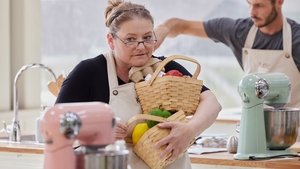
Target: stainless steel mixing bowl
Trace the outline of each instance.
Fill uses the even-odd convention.
[[[266,136],[267,145],[270,150],[284,150],[288,148],[294,144],[296,142],[298,134],[299,118],[299,114],[300,110],[296,108],[278,108],[274,109],[270,108],[265,108],[264,111],[265,122]]]
[[[126,149],[113,149],[109,150],[104,148],[98,148],[85,146],[81,146],[81,149],[76,151],[76,169],[128,169],[128,159],[129,151]]]

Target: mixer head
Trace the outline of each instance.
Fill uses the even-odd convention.
[[[281,107],[287,103],[289,102],[290,96],[291,85],[289,79],[285,74],[281,73],[259,73],[255,74],[250,74],[244,77],[240,82],[238,88],[239,93],[242,99],[244,106],[249,107],[255,106],[255,105],[264,103],[271,106],[276,107]]]
[[[110,144],[114,142],[114,130],[115,120],[114,115],[108,104],[103,103],[99,102],[86,102],[82,103],[67,103],[57,104],[50,108],[45,114],[41,122],[41,130],[46,143],[55,147],[61,144],[66,144],[70,142],[77,140],[83,145],[98,146],[102,146]]]

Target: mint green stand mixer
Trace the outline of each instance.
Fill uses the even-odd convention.
[[[282,107],[289,101],[291,85],[289,79],[285,74],[281,73],[266,73],[262,74],[250,74],[244,77],[240,82],[238,87],[238,91],[241,97],[243,105],[242,108],[242,114],[241,119],[238,146],[237,152],[234,156],[235,159],[242,160],[261,159],[282,156],[287,155],[294,155],[298,154],[289,150],[271,150],[267,147],[266,134],[265,124],[264,117],[264,104],[275,107],[275,108]]]

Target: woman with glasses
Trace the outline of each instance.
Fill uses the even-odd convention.
[[[138,102],[134,87],[134,83],[129,80],[129,71],[131,67],[139,67],[145,65],[152,57],[163,59],[163,57],[156,57],[152,55],[155,47],[156,37],[153,31],[154,24],[153,19],[150,13],[144,6],[120,0],[110,0],[107,8],[105,12],[106,25],[109,29],[107,36],[107,41],[111,51],[106,54],[101,54],[96,57],[82,61],[73,69],[64,82],[57,99],[55,103],[80,102],[101,101],[109,104],[116,115],[120,120],[117,124],[115,130],[116,139],[124,139],[127,135],[127,130],[126,121],[133,116],[141,113],[141,108]],[[172,129],[170,135],[158,142],[156,148],[167,145],[167,147],[161,155],[163,156],[172,152],[171,158],[175,158],[187,148],[192,140],[212,124],[215,120],[221,107],[213,93],[207,87],[203,86],[201,93],[201,101],[195,114],[191,120],[185,124],[171,122],[161,123],[159,127]],[[182,157],[178,158],[174,163],[170,164],[167,168],[177,169],[186,169],[191,168],[190,161],[186,152]],[[132,169],[140,169],[149,167],[133,153],[130,152],[129,163]],[[185,68],[176,62],[172,61],[166,65],[165,70],[176,69],[186,75],[191,75]],[[130,144],[127,149],[131,150]]]

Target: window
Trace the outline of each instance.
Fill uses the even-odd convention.
[[[94,57],[101,53],[108,51],[108,47],[106,43],[106,34],[107,30],[104,24],[104,12],[107,5],[107,1],[95,0],[88,0],[84,3],[80,0],[41,0],[42,26],[42,62],[48,64],[58,74],[63,73],[68,74],[75,65],[81,60],[87,58]],[[238,107],[241,103],[240,98],[237,92],[237,86],[239,81],[243,75],[243,73],[231,51],[227,47],[222,44],[217,44],[211,41],[187,36],[180,36],[176,38],[168,38],[154,54],[159,55],[181,54],[193,57],[198,60],[202,67],[202,71],[199,77],[216,95],[224,108]],[[195,20],[205,20],[217,17],[230,17],[235,18],[248,16],[248,5],[246,1],[234,0],[216,0],[212,1],[200,0],[153,0],[149,1],[141,0],[133,0],[131,1],[143,4],[150,10],[154,18],[156,25],[171,17],[177,17]],[[294,0],[284,1],[284,7],[283,11],[285,15],[299,22],[300,16],[297,7],[300,3],[300,1]],[[42,95],[42,103],[47,104],[52,103],[55,98],[50,95],[48,91],[44,91]]]

